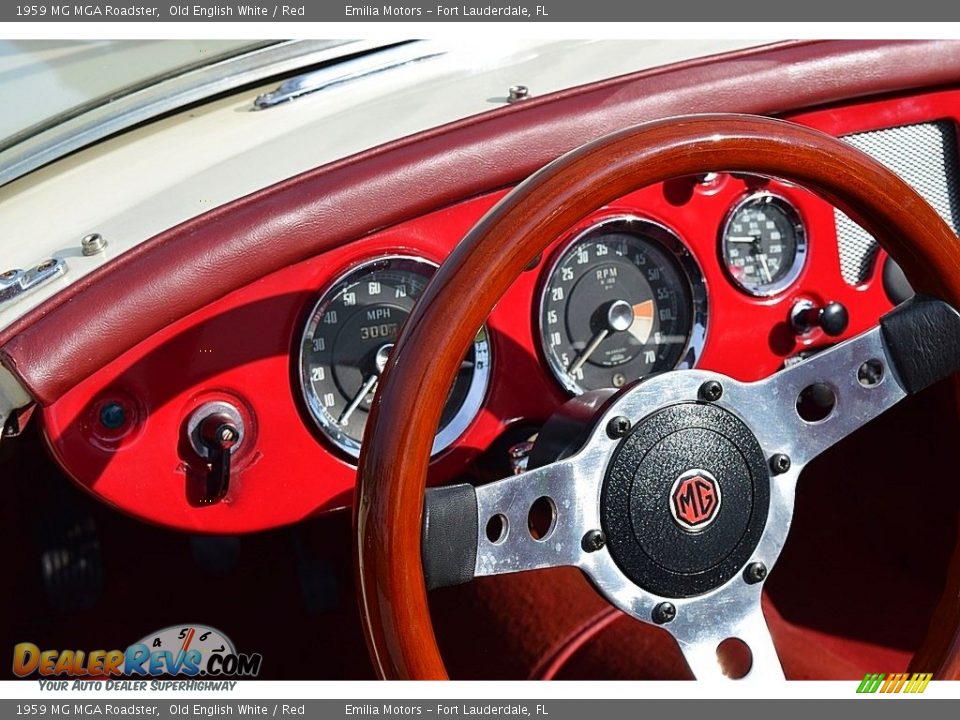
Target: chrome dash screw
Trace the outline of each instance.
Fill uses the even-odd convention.
[[[528,87],[524,85],[514,85],[509,88],[508,93],[508,102],[512,103],[527,99],[530,97],[530,92]]]
[[[103,252],[107,245],[106,240],[98,233],[93,233],[85,236],[81,241],[82,254],[85,256],[92,256]]]

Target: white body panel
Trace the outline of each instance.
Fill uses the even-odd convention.
[[[0,188],[0,213],[7,231],[0,241],[0,270],[32,267],[49,256],[66,260],[66,274],[18,300],[0,305],[0,328],[97,267],[160,232],[208,210],[315,167],[382,143],[503,105],[509,86],[522,84],[538,95],[646,68],[756,44],[742,41],[546,41],[450,42],[442,56],[360,78],[264,111],[252,109],[256,95],[276,88],[277,83],[239,93],[132,130],[63,159]],[[106,251],[91,258],[81,255],[80,238],[95,231],[109,242]]]

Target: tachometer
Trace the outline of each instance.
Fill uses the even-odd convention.
[[[635,217],[615,217],[598,222],[577,236],[560,254],[551,267],[542,291],[540,307],[540,343],[549,367],[562,386],[575,395],[591,389],[618,387],[651,373],[693,366],[704,343],[706,320],[706,293],[702,275],[693,257],[674,234],[658,224]]]
[[[312,311],[302,335],[300,353],[300,379],[304,400],[313,420],[326,438],[343,451],[354,457],[359,457],[360,444],[378,381],[401,328],[437,265],[415,257],[392,256],[362,263],[334,282],[322,294]],[[490,368],[490,349],[485,327],[481,328],[459,371],[445,408],[433,448],[434,453],[441,451],[461,435],[479,410],[487,387]]]
[[[754,296],[769,296],[783,291],[797,279],[804,265],[807,251],[806,232],[798,211],[786,199],[766,192],[747,196],[731,209],[723,228],[721,238],[721,252],[727,273],[741,289]]]

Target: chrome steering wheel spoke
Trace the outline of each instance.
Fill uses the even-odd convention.
[[[747,613],[734,619],[726,618],[719,624],[712,624],[713,618],[694,619],[670,629],[678,644],[693,674],[698,680],[733,679],[767,682],[785,680],[779,656],[760,607],[758,590],[754,603]]]
[[[877,326],[871,330],[819,353],[762,381],[745,385],[745,397],[730,398],[737,412],[751,428],[770,456],[785,455],[796,472],[818,455],[907,397],[907,391],[902,387],[895,365],[884,342],[881,328]],[[787,467],[785,463],[773,471]]]
[[[908,396],[960,370],[960,313],[940,301],[917,297],[884,316],[878,326],[757,382],[747,383],[704,370],[684,370],[652,376],[615,393],[601,392],[572,399],[541,432],[537,443],[554,450],[579,447],[571,456],[480,487],[461,485],[427,490],[423,537],[424,572],[429,587],[460,583],[476,577],[562,566],[578,567],[613,605],[640,621],[660,625],[675,637],[697,678],[722,677],[717,648],[723,643],[746,643],[751,657],[748,679],[783,679],[783,672],[760,607],[761,590],[785,543],[792,519],[797,478],[811,460]]]
[[[600,479],[589,458],[576,456],[489,484],[477,488],[478,512],[478,548],[474,575],[482,576],[561,566],[578,565],[582,551],[583,528],[591,525],[596,515],[596,498]]]

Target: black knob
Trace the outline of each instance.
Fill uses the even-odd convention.
[[[849,326],[849,314],[845,306],[838,302],[830,302],[822,307],[818,307],[808,300],[799,300],[793,307],[790,314],[790,322],[797,334],[805,334],[809,332],[815,327],[820,327],[825,334],[836,337],[843,334]]]
[[[830,302],[820,310],[818,323],[825,334],[832,336],[838,336],[844,333],[849,325],[849,315],[845,306],[837,302]]]
[[[231,449],[238,441],[240,437],[240,433],[231,418],[223,414],[218,413],[209,416],[200,423],[200,439],[210,451],[217,450],[223,451]]]

